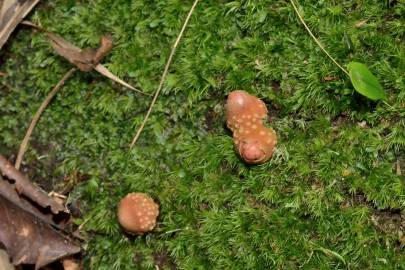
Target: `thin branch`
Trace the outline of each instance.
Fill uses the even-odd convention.
[[[348,71],[341,66],[326,50],[320,42],[314,35],[309,28],[305,22],[303,18],[300,14],[297,7],[294,2],[295,1],[291,0],[290,1],[293,7],[301,22],[304,26],[310,35],[314,40],[323,52],[340,68],[345,74],[349,76],[349,75]]]
[[[76,70],[76,68],[71,68],[62,78],[55,86],[43,102],[38,110],[35,114],[28,129],[22,142],[20,146],[15,165],[15,169],[19,170],[22,162],[22,160],[28,144],[28,142],[35,127],[41,115],[52,99],[56,94],[59,89],[63,86],[65,82]]]
[[[176,51],[178,45],[183,35],[190,18],[199,0],[195,0],[195,1],[190,10],[187,16],[180,32],[173,46],[160,81],[159,85],[155,93],[147,113],[142,123],[132,141],[130,145],[130,149],[134,146],[143,130],[146,123],[149,118],[150,115],[163,86],[165,80],[171,63],[174,55]]]

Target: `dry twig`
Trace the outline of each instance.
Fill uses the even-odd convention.
[[[190,18],[199,0],[195,0],[187,16],[180,32],[173,46],[168,59],[163,73],[158,87],[155,93],[149,108],[145,117],[142,123],[132,141],[130,145],[131,149],[135,144],[144,128],[145,125],[150,115],[163,86],[163,84],[166,78],[169,68],[178,45],[183,35]]]
[[[336,64],[345,74],[349,76],[349,75],[348,71],[341,66],[333,57],[329,54],[321,43],[315,36],[305,22],[303,18],[299,12],[297,7],[293,0],[290,0],[291,4],[292,4],[293,8],[302,24],[303,24],[305,28],[310,35],[322,51]]]
[[[43,102],[38,110],[35,114],[27,131],[22,143],[21,143],[16,161],[15,166],[17,170],[19,170],[21,165],[22,160],[28,144],[28,142],[31,136],[32,132],[38,121],[41,115],[52,99],[56,94],[60,88],[64,85],[65,81],[76,71],[76,68],[71,68],[62,78],[55,86]]]

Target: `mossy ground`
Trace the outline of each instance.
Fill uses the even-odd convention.
[[[382,102],[372,102],[355,93],[347,77],[325,57],[300,24],[289,1],[206,1],[199,3],[178,50],[163,92],[136,147],[130,152],[128,146],[150,103],[150,98],[121,87],[96,73],[77,73],[65,85],[43,115],[33,134],[31,144],[25,159],[29,175],[43,186],[63,190],[63,179],[83,179],[69,196],[69,201],[79,206],[84,216],[75,222],[82,223],[88,242],[84,244],[85,269],[155,269],[156,264],[162,269],[392,269],[405,269],[404,235],[405,178],[399,175],[398,164],[405,174],[405,2],[388,0],[300,1],[301,11],[310,27],[342,65],[354,60],[367,64],[383,85],[393,110]],[[150,94],[156,89],[171,46],[192,3],[180,0],[92,1],[59,0],[40,3],[30,19],[82,46],[97,46],[100,35],[111,32],[116,46],[104,61],[111,71]],[[19,27],[0,54],[2,72],[7,72],[8,76],[0,79],[0,152],[11,157],[16,154],[32,115],[52,87],[71,66],[52,51],[45,38],[26,27]],[[278,134],[279,144],[272,161],[259,166],[247,166],[235,155],[230,134],[224,124],[224,103],[227,93],[236,89],[243,89],[264,99],[270,111],[271,124]],[[116,203],[128,192],[147,192],[160,202],[161,210],[158,225],[154,232],[141,237],[129,237],[120,230],[115,217]],[[364,25],[357,28],[355,24],[366,19]]]

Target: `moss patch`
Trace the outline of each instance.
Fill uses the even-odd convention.
[[[355,93],[347,77],[324,56],[300,24],[288,1],[207,1],[199,2],[179,48],[165,86],[149,122],[134,150],[129,151],[128,146],[148,107],[150,99],[115,84],[96,73],[76,73],[59,93],[43,115],[33,134],[33,139],[25,158],[27,166],[39,169],[28,170],[29,175],[48,188],[69,175],[86,175],[86,180],[77,185],[69,200],[79,202],[83,216],[77,223],[83,222],[88,241],[84,246],[86,269],[155,269],[156,264],[162,269],[336,269],[403,269],[405,258],[403,247],[405,194],[405,178],[397,173],[397,164],[402,164],[402,175],[405,170],[405,88],[404,1],[300,1],[301,11],[311,28],[330,52],[342,65],[354,60],[367,64],[383,85],[393,110],[383,104],[369,101]],[[156,89],[171,46],[192,3],[178,0],[96,1],[63,1],[41,2],[30,19],[83,47],[97,46],[100,35],[110,31],[116,46],[104,61],[111,71],[150,94]],[[0,151],[9,156],[16,154],[31,117],[52,87],[69,68],[69,64],[54,54],[44,37],[21,25],[0,54],[2,72],[9,74],[0,80]],[[225,128],[223,106],[227,93],[237,89],[243,89],[263,99],[270,109],[272,124],[279,137],[278,147],[272,161],[260,166],[247,166],[235,155],[229,131]],[[160,202],[161,210],[158,226],[152,234],[134,238],[123,234],[115,219],[116,202],[128,192],[147,192]],[[354,25],[366,19],[366,23],[359,28]]]

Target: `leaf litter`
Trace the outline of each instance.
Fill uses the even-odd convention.
[[[6,42],[15,28],[20,22],[31,10],[40,0],[23,0],[25,1],[17,0],[4,0],[0,2],[0,50]]]
[[[64,205],[56,201],[44,191],[35,185],[24,175],[13,167],[10,162],[0,155],[0,236],[0,243],[5,249],[11,260],[14,265],[30,264],[35,265],[35,269],[38,269],[53,262],[80,252],[80,247],[74,240],[68,237],[68,232],[63,230],[64,222],[70,217]]]
[[[112,50],[113,46],[112,40],[110,35],[105,35],[100,38],[100,46],[97,48],[89,48],[81,49],[60,36],[41,27],[29,21],[22,21],[24,25],[30,26],[46,34],[51,45],[58,55],[63,57],[75,66],[68,71],[50,92],[41,105],[35,114],[32,120],[21,145],[17,157],[15,166],[18,170],[21,165],[25,151],[26,151],[30,137],[42,113],[65,82],[67,80],[75,73],[76,68],[84,72],[88,72],[95,70],[108,78],[117,82],[137,92],[147,95],[149,95],[135,88],[122,80],[111,72],[104,66],[100,64],[100,61]]]
[[[104,66],[98,63],[113,49],[112,39],[110,35],[105,35],[100,38],[100,47],[96,49],[94,48],[89,48],[81,49],[60,36],[28,21],[23,21],[22,24],[32,27],[46,34],[50,41],[51,45],[56,52],[78,68],[80,70],[84,72],[88,72],[94,69],[103,75],[137,92],[146,95],[150,95],[139,90],[122,80],[117,76],[112,73]]]

